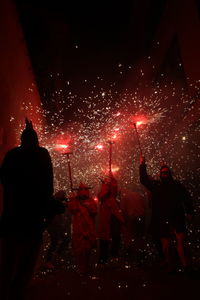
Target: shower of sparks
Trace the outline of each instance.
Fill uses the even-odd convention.
[[[52,159],[54,170],[54,182],[55,192],[59,190],[65,190],[68,195],[70,191],[70,185],[66,153],[71,153],[70,160],[74,187],[78,186],[81,181],[92,187],[91,192],[98,204],[97,194],[104,178],[109,176],[109,142],[112,142],[112,173],[117,179],[121,190],[146,192],[139,182],[138,172],[140,151],[138,147],[138,143],[133,124],[136,124],[141,144],[147,163],[149,175],[158,179],[160,164],[164,161],[172,168],[174,176],[184,182],[196,201],[195,211],[198,215],[200,210],[198,193],[199,169],[199,133],[200,126],[199,121],[191,122],[186,128],[179,126],[188,115],[198,99],[190,97],[184,90],[171,83],[162,87],[158,84],[153,88],[149,88],[147,96],[141,95],[138,88],[130,92],[127,88],[123,93],[116,90],[116,84],[111,84],[109,89],[102,88],[99,76],[95,85],[85,79],[83,83],[88,85],[88,97],[81,97],[71,92],[69,80],[67,81],[66,89],[55,91],[50,99],[43,101],[43,109],[38,109],[42,117],[39,124],[33,124],[39,135],[40,145],[48,149]],[[191,226],[188,232],[190,246],[193,250],[193,259],[198,261],[199,232]],[[144,261],[152,261],[154,254],[153,248],[148,243],[141,251]],[[30,107],[24,106],[24,111],[30,111]],[[131,269],[125,261],[125,268]],[[73,264],[72,264],[66,268],[73,268]],[[21,124],[21,131],[25,125]],[[146,282],[141,286],[146,287]]]
[[[76,187],[81,180],[93,188],[94,194],[98,190],[100,182],[98,178],[106,176],[108,170],[109,148],[108,141],[114,141],[113,148],[113,164],[117,166],[114,173],[122,188],[132,189],[136,187],[141,190],[138,178],[139,151],[133,125],[136,124],[148,166],[149,173],[156,177],[159,170],[160,162],[164,160],[173,168],[174,174],[183,180],[190,178],[191,185],[195,180],[195,170],[199,147],[195,136],[199,128],[199,124],[190,124],[185,132],[176,132],[176,127],[185,117],[195,103],[195,99],[191,99],[183,90],[176,91],[176,87],[171,82],[170,88],[165,85],[162,89],[158,84],[147,96],[141,96],[138,89],[133,92],[126,90],[122,93],[118,92],[114,84],[110,84],[110,89],[105,90],[99,85],[100,83],[90,86],[89,95],[81,98],[70,91],[70,86],[67,82],[65,91],[61,90],[53,92],[52,99],[48,99],[48,105],[52,110],[43,109],[41,113],[46,121],[46,125],[42,127],[42,122],[34,126],[39,136],[40,144],[50,151],[54,168],[55,180],[55,190],[63,189],[69,192],[69,182],[66,157],[62,153],[72,152],[71,161],[73,181]],[[175,91],[178,96],[178,102],[175,98]],[[31,109],[25,106],[24,111]]]

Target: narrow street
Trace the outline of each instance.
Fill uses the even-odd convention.
[[[194,274],[190,275],[184,273],[180,270],[174,274],[169,274],[165,271],[160,269],[157,265],[145,265],[141,266],[121,260],[122,261],[111,263],[104,267],[97,267],[92,270],[90,275],[80,278],[71,262],[67,267],[64,261],[57,267],[53,270],[40,270],[35,276],[30,289],[28,300],[41,300],[46,299],[50,300],[79,299],[96,300],[117,299],[166,300],[176,300],[174,299],[189,300],[196,299],[199,293],[200,273],[199,271]]]

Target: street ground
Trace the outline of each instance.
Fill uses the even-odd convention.
[[[122,258],[117,261],[111,262],[105,266],[94,266],[90,273],[86,276],[80,276],[77,272],[71,255],[67,252],[65,258],[59,258],[54,269],[48,269],[41,265],[35,274],[29,291],[28,300],[60,300],[69,299],[73,300],[77,299],[98,300],[117,299],[154,300],[176,300],[174,299],[189,300],[198,299],[200,292],[200,273],[198,265],[199,258],[196,259],[196,271],[188,274],[179,269],[174,273],[168,273],[165,269],[161,269],[158,263],[155,262],[153,256],[145,261],[139,262],[129,257]],[[94,251],[92,260],[96,261],[96,254]]]

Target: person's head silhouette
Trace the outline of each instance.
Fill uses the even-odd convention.
[[[32,121],[30,121],[26,118],[25,120],[26,126],[22,133],[21,138],[21,146],[26,147],[35,147],[39,146],[39,144],[38,137],[36,132],[33,128]]]

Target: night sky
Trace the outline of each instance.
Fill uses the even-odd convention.
[[[86,78],[93,79],[99,75],[110,82],[117,80],[122,88],[125,77],[121,78],[116,70],[119,64],[122,64],[126,68],[147,54],[152,42],[153,36],[165,6],[165,0],[141,1],[135,0],[129,0],[117,2],[112,0],[108,1],[104,0],[100,1],[59,1],[54,2],[44,1],[24,1],[16,0],[16,4],[25,36],[37,82],[42,96],[44,91],[47,91],[47,82],[46,77],[51,73],[61,73],[64,79],[73,81],[74,89],[82,93],[81,88],[81,81]]]

